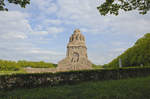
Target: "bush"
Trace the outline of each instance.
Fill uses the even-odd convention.
[[[16,62],[12,61],[10,61],[0,60],[0,71],[16,71],[20,69],[20,67]]]

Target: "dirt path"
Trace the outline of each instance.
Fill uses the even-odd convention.
[[[56,68],[24,68],[24,70],[28,73],[36,73],[49,72],[55,73],[56,72]]]

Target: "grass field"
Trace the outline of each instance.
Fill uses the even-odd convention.
[[[85,82],[80,84],[74,85],[68,85],[51,87],[47,87],[28,89],[18,89],[6,91],[0,91],[0,99],[150,99],[150,75],[149,77],[137,78],[132,79],[116,80],[107,81],[99,82],[101,81],[95,82]]]

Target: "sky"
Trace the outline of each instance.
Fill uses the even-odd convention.
[[[9,12],[1,11],[0,14],[0,59],[9,60],[15,60],[42,61],[56,63],[62,59],[65,58],[67,49],[66,48],[69,38],[75,29],[79,29],[86,38],[86,43],[87,47],[88,57],[91,62],[95,64],[107,64],[122,53],[127,49],[133,46],[137,39],[141,37],[146,33],[150,33],[150,11],[145,15],[140,15],[137,11],[125,12],[121,11],[119,16],[115,16],[113,15],[101,16],[96,7],[103,2],[99,0],[31,0],[31,3],[25,9],[20,7],[13,4],[8,4],[6,1]]]

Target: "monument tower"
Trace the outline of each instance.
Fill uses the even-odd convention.
[[[58,65],[57,70],[60,71],[76,70],[92,69],[90,68],[92,68],[92,64],[88,59],[87,52],[87,48],[85,42],[85,38],[82,34],[79,29],[76,29],[70,38],[69,42],[67,46],[67,49],[66,58],[62,60],[59,63],[58,61]]]

